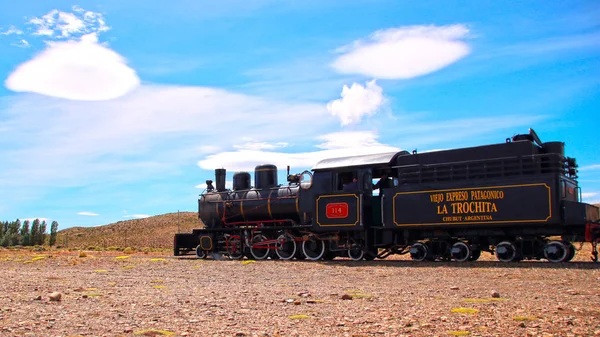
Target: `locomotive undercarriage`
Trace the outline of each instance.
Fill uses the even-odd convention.
[[[425,231],[393,230],[375,227],[376,246],[380,251],[377,258],[384,258],[390,255],[409,253],[412,259],[416,261],[455,261],[459,262],[476,261],[484,250],[496,256],[499,261],[506,262],[516,262],[524,260],[540,260],[544,259],[554,263],[570,261],[581,248],[584,241],[592,242],[592,260],[597,261],[597,239],[584,239],[585,233],[574,232],[568,227],[558,226],[554,228],[526,227],[475,229],[459,229],[451,230],[437,229]],[[580,242],[580,247],[576,248],[573,242]]]
[[[211,256],[216,259],[226,258],[231,259],[240,259],[245,258],[256,260],[276,259],[289,260],[293,259],[322,260],[331,260],[337,257],[347,257],[356,261],[363,260],[384,259],[392,255],[409,254],[414,261],[452,261],[461,262],[476,261],[483,251],[488,252],[502,262],[516,262],[524,260],[547,260],[554,263],[569,262],[582,247],[577,248],[572,242],[578,235],[549,236],[493,236],[475,235],[459,237],[446,234],[402,242],[366,244],[363,231],[354,231],[317,233],[310,231],[310,226],[264,227],[251,227],[221,228],[201,231],[212,236],[211,249],[206,249],[201,244],[196,247],[196,255],[200,258]]]
[[[338,256],[349,257],[353,260],[373,260],[376,256],[375,249],[367,250],[360,234],[352,232],[341,232],[315,233],[308,230],[310,226],[296,227],[255,227],[217,228],[210,230],[199,230],[199,236],[210,234],[212,239],[209,250],[200,243],[196,248],[196,257],[203,258],[210,256],[217,259],[225,257],[231,259],[247,258],[257,260],[276,259],[289,260],[294,258],[312,260],[331,260]]]
[[[460,262],[475,261],[480,257],[482,250],[495,255],[498,260],[502,262],[516,262],[524,260],[540,260],[545,259],[554,263],[569,262],[582,247],[576,248],[574,244],[567,240],[555,239],[544,237],[520,237],[518,238],[504,238],[497,240],[498,242],[493,244],[489,241],[484,239],[476,240],[478,239],[470,240],[466,239],[458,240],[435,239],[416,242],[411,245],[409,250],[411,258],[416,261],[455,261]]]

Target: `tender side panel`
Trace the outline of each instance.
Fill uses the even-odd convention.
[[[386,228],[392,228],[422,226],[435,226],[439,227],[452,226],[537,224],[541,225],[553,223],[560,218],[556,213],[555,201],[555,195],[550,181],[515,184],[486,184],[482,186],[467,186],[454,188],[434,189],[426,189],[409,191],[397,189],[394,194],[390,195],[391,199],[387,208],[392,214],[386,214]]]
[[[355,229],[353,228],[361,227],[360,207],[361,203],[360,196],[355,194],[332,194],[330,195],[321,195],[316,198],[315,205],[315,212],[316,216],[314,228],[322,230]]]

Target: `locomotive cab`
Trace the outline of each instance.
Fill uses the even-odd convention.
[[[374,191],[374,182],[378,181],[385,172],[389,175],[389,181],[393,183],[394,175],[389,165],[399,153],[389,153],[328,159],[320,162],[313,168],[315,181],[311,190],[301,195],[301,205],[310,210],[313,217],[313,230],[320,232],[335,230],[354,231],[361,231],[373,227],[382,226],[382,220],[381,195],[385,189]]]

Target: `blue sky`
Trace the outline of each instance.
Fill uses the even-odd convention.
[[[496,1],[398,1],[394,0],[298,1],[253,0],[160,2],[156,1],[9,2],[4,3],[0,12],[0,159],[0,220],[43,218],[60,222],[60,228],[97,225],[177,211],[195,211],[204,180],[213,178],[215,167],[228,168],[228,180],[236,170],[252,170],[258,163],[275,163],[281,169],[279,177],[282,184],[286,164],[297,173],[328,157],[408,149],[421,151],[496,143],[533,127],[543,141],[565,141],[567,154],[578,159],[584,201],[600,202],[600,150],[598,137],[600,94],[600,3],[593,1],[530,1],[517,3]]]

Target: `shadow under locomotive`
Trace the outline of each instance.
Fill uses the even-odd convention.
[[[294,174],[287,174],[287,185],[278,185],[276,165],[258,165],[254,171],[255,187],[250,186],[250,172],[235,172],[231,191],[225,188],[226,169],[215,169],[216,189],[208,179],[207,190],[198,198],[199,216],[205,226],[188,233],[177,233],[174,239],[174,255],[194,252],[198,257],[225,256],[230,259],[266,259],[326,261],[342,255],[356,261],[379,259],[398,254],[409,254],[414,261],[451,260],[461,262],[476,261],[483,251],[493,253],[502,263],[544,259],[553,262],[569,262],[577,252],[574,243],[592,242],[593,256],[597,262],[597,244],[600,240],[600,213],[598,207],[581,202],[581,191],[578,184],[576,160],[564,155],[564,142],[542,142],[531,128],[529,133],[507,138],[505,143],[424,153],[402,151],[322,160],[310,171]]]

